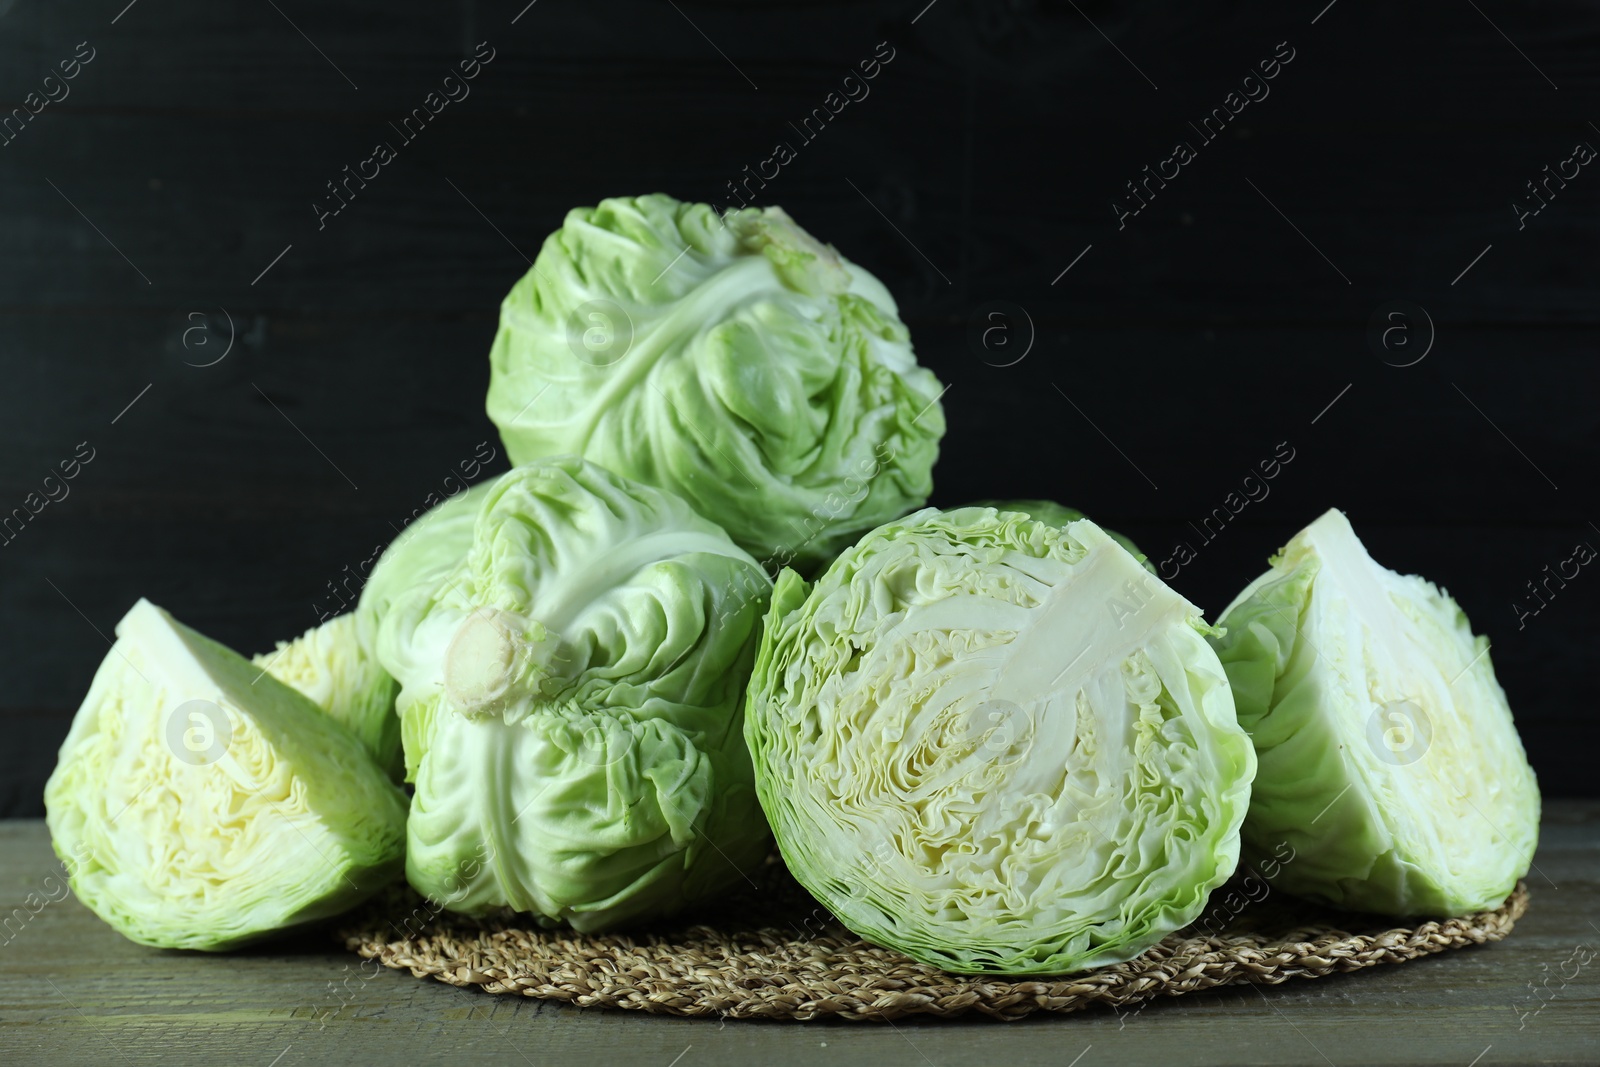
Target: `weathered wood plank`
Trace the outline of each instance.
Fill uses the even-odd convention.
[[[0,1059],[7,1063],[236,1063],[261,1065],[335,1062],[460,1063],[487,1057],[502,1063],[611,1062],[622,1049],[630,1062],[691,1067],[719,1064],[946,1064],[1002,1061],[1019,1065],[1107,1064],[1141,1065],[1445,1064],[1591,1064],[1600,1058],[1600,962],[1584,968],[1569,982],[1554,977],[1539,998],[1528,988],[1555,974],[1577,945],[1600,946],[1600,802],[1551,804],[1538,853],[1530,911],[1508,941],[1391,967],[1262,989],[1239,987],[1158,1002],[1124,1018],[1105,1010],[1005,1025],[981,1020],[903,1022],[898,1025],[725,1023],[594,1012],[466,991],[386,970],[370,976],[355,959],[312,937],[235,955],[214,956],[147,950],[122,939],[71,898],[47,905],[11,931],[0,949]],[[0,905],[19,906],[31,892],[60,896],[42,822],[0,821]]]

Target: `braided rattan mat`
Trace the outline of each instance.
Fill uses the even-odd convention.
[[[774,862],[752,887],[707,913],[648,932],[593,936],[539,928],[522,917],[471,919],[444,913],[403,887],[379,896],[335,934],[351,950],[392,967],[460,986],[595,1007],[609,1007],[688,1016],[750,1018],[887,1020],[913,1015],[957,1016],[972,1011],[1011,1021],[1037,1011],[1070,1012],[1096,1005],[1120,1007],[1232,983],[1274,984],[1296,977],[1312,978],[1410,959],[1505,937],[1527,908],[1528,892],[1522,883],[1499,909],[1461,918],[1396,927],[1393,920],[1332,911],[1297,902],[1273,889],[1258,904],[1224,886],[1197,924],[1166,939],[1135,960],[1061,978],[1016,980],[952,975],[864,942],[839,926]]]

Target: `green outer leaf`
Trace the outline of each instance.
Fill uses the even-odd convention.
[[[1372,562],[1343,515],[1332,509],[1289,542],[1268,572],[1250,585],[1222,615],[1223,635],[1212,638],[1234,691],[1239,721],[1251,734],[1261,764],[1244,835],[1248,851],[1263,854],[1287,845],[1294,857],[1274,880],[1289,892],[1340,906],[1394,915],[1459,915],[1499,905],[1527,870],[1538,838],[1539,793],[1482,637],[1474,637],[1464,613],[1446,593],[1419,577],[1399,575]]]
[[[680,499],[569,456],[524,465],[502,476],[480,500],[469,551],[433,588],[401,594],[380,621],[379,655],[403,685],[399,704],[408,770],[416,787],[408,828],[407,875],[414,887],[451,910],[474,914],[505,906],[582,930],[604,929],[668,913],[723,890],[764,858],[771,842],[753,793],[750,759],[742,741],[742,699],[771,582],[752,558]]]
[[[463,559],[471,544],[473,525],[482,503],[497,479],[491,478],[451,497],[427,511],[403,529],[381,556],[362,588],[358,610],[364,616],[363,626],[373,626],[402,597],[420,587],[430,589]]]
[[[303,696],[225,647],[180,624],[143,599],[118,623],[116,644],[103,661],[67,736],[45,791],[47,824],[79,900],[134,942],[161,947],[212,950],[234,947],[344,911],[400,875],[406,802],[351,733]],[[197,729],[202,745],[187,745],[188,731]]]
[[[674,491],[772,569],[791,563],[806,570],[828,559],[860,532],[925,502],[944,426],[940,382],[916,360],[893,299],[872,275],[811,237],[778,208],[737,210],[721,218],[712,207],[658,195],[611,199],[569,212],[563,227],[546,239],[535,265],[506,296],[493,349],[487,407],[514,463],[573,452],[632,479]]]
[[[474,526],[483,503],[497,482],[497,476],[447,498],[405,527],[383,553],[362,588],[356,612],[361,633],[375,659],[398,680],[402,670],[425,671],[430,665],[425,662],[399,666],[399,659],[409,653],[409,644],[395,644],[391,635],[410,632],[408,626],[399,623],[384,625],[389,616],[416,621],[426,612],[441,581],[462,563],[471,546]],[[408,760],[402,743],[408,707],[416,698],[416,687],[409,692],[402,687],[395,699],[395,744],[401,745],[399,760],[403,780],[412,782],[416,765]],[[386,635],[390,635],[390,647],[382,646]]]
[[[811,587],[789,570],[777,579],[748,698],[745,731],[755,765],[757,790],[789,869],[817,899],[855,933],[931,965],[964,974],[1053,974],[1130,959],[1199,915],[1212,891],[1234,871],[1255,760],[1199,614],[1087,519],[1056,528],[1013,511],[969,507],[949,513],[929,508],[875,530],[841,555]]]

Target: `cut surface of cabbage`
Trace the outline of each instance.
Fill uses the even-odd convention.
[[[1254,758],[1197,609],[1164,585],[1091,521],[1053,527],[1014,512],[975,507],[946,512],[929,508],[874,531],[834,562],[812,587],[789,571],[778,580],[748,701],[746,733],[757,769],[758,791],[790,871],[845,925],[863,937],[954,973],[1058,974],[1132,958],[1194,918],[1236,865]]]
[[[126,937],[151,946],[210,950],[228,948],[343,911],[401,875],[406,801],[356,739],[303,696],[237,654],[184,626],[143,599],[118,623],[116,642],[102,663],[69,732],[45,792],[48,828],[78,898]]]
[[[1287,843],[1294,856],[1275,881],[1293,893],[1345,907],[1394,915],[1459,915],[1500,905],[1529,867],[1539,831],[1540,795],[1490,658],[1487,637],[1474,636],[1464,613],[1448,594],[1419,576],[1398,574],[1373,561],[1342,512],[1332,509],[1296,535],[1220,617],[1225,634],[1213,640],[1233,686],[1240,721],[1252,735],[1261,763],[1244,838],[1251,851],[1266,852]]]

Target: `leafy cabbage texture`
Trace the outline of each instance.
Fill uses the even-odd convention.
[[[397,685],[378,662],[371,648],[375,634],[370,624],[353,612],[333,617],[290,642],[278,642],[274,651],[253,656],[252,663],[306,696],[323,711],[351,731],[360,740],[380,766],[398,776],[401,765],[399,723],[394,711]]]
[[[168,948],[223,950],[341,912],[401,876],[406,800],[354,735],[301,694],[229,649],[186,627],[143,599],[127,613],[64,742],[45,791],[47,824],[79,900],[136,943]]]
[[[1195,918],[1235,868],[1255,759],[1199,613],[1088,519],[1055,527],[1015,512],[972,507],[945,512],[929,508],[875,530],[841,555],[811,587],[789,570],[776,583],[749,696],[746,725],[761,800],[789,869],[849,930],[928,964],[965,974],[1054,974],[1131,959]]]
[[[1038,521],[1054,526],[1062,527],[1087,517],[1083,512],[1046,499],[1024,499],[1006,501],[984,500],[972,506],[993,506],[996,510],[1021,512]],[[1105,533],[1135,557],[1148,572],[1155,573],[1153,565],[1131,539],[1113,530],[1105,529]]]
[[[771,582],[753,558],[679,498],[568,455],[527,464],[497,478],[477,501],[470,541],[458,563],[422,590],[376,572],[387,590],[377,641],[379,658],[403,686],[398,702],[408,778],[416,785],[407,828],[407,876],[414,887],[445,907],[472,915],[504,906],[587,932],[661,915],[724,889],[762,861],[770,844],[742,737],[742,703]],[[434,560],[449,556],[460,528],[448,513],[398,549]]]
[[[677,493],[773,570],[786,564],[809,569],[829,559],[863,531],[925,503],[944,426],[940,382],[917,362],[893,298],[876,278],[803,230],[779,208],[745,208],[720,215],[711,207],[657,195],[603,200],[597,207],[573,209],[502,304],[499,331],[492,347],[487,407],[514,464],[560,453],[580,454],[614,472]]]
[[[1332,509],[1299,533],[1221,616],[1225,635],[1213,639],[1233,688],[1240,721],[1252,736],[1261,763],[1244,835],[1250,851],[1270,851],[1287,842],[1295,855],[1275,881],[1289,892],[1328,903],[1390,915],[1459,915],[1500,905],[1529,867],[1537,840],[1541,798],[1482,636],[1474,637],[1465,614],[1445,592],[1423,578],[1395,573],[1372,560],[1343,513]]]

